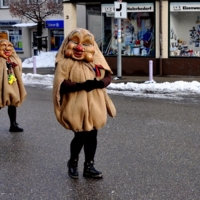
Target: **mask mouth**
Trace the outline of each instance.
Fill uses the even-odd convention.
[[[11,52],[10,51],[6,51],[3,53],[7,56],[10,56],[11,54]]]
[[[78,51],[80,52],[76,51],[74,51],[74,56],[78,58],[81,58],[83,54],[83,52]]]

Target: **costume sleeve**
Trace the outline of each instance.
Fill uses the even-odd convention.
[[[76,83],[74,82],[72,82],[68,80],[64,80],[61,85],[61,89],[60,90],[61,94],[72,92],[78,91],[77,90]]]
[[[111,74],[110,72],[106,70],[104,78],[100,80],[104,82],[104,87],[106,87],[110,84],[112,79]]]
[[[61,85],[60,92],[61,95],[64,94],[72,92],[80,91],[81,90],[77,87],[77,83],[76,82],[72,82],[69,80],[64,80]],[[90,82],[91,80],[90,84],[88,81],[88,86],[91,85],[91,89],[88,91],[91,91],[92,89],[99,88],[104,88],[108,86],[111,82],[111,76],[110,72],[106,70],[104,78],[99,81],[95,81],[98,82],[103,82],[103,85],[100,87],[95,87],[95,84],[94,86],[93,84],[92,86],[93,81],[91,79]]]

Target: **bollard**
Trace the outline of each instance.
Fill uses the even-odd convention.
[[[34,74],[38,73],[36,71],[36,56],[33,56],[33,74]]]
[[[152,83],[156,83],[153,79],[153,62],[151,59],[149,62],[149,80],[144,82],[147,84]]]
[[[153,61],[151,59],[149,62],[149,81],[152,82],[153,80]]]

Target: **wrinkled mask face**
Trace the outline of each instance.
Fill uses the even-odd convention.
[[[87,62],[92,62],[93,60],[94,55],[95,51],[94,46],[94,39],[93,35],[86,30],[80,30],[78,29],[71,33],[71,34],[69,37],[69,41],[66,46],[65,49],[65,56],[68,58],[72,58],[76,60],[84,60]]]
[[[12,43],[7,40],[4,40],[0,41],[0,57],[2,57],[6,59],[11,56],[14,50],[13,47]]]

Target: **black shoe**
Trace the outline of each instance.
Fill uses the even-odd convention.
[[[18,124],[16,122],[14,123],[10,126],[9,132],[23,132],[24,130],[18,126]]]
[[[103,176],[102,172],[98,171],[94,168],[94,162],[92,161],[88,162],[85,162],[84,164],[84,168],[83,175],[84,177],[97,178],[102,178]]]
[[[68,167],[68,175],[72,178],[77,179],[79,175],[78,170],[78,160],[69,160],[67,165]]]

